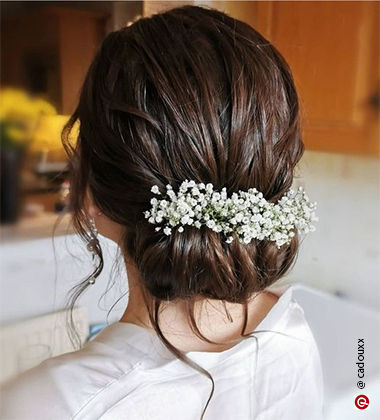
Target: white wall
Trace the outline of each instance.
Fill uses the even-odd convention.
[[[310,200],[318,202],[316,212],[320,219],[316,224],[317,230],[304,238],[294,270],[290,273],[289,278],[326,291],[341,293],[354,300],[375,308],[380,309],[380,163],[379,159],[306,151],[299,166],[301,178],[296,180],[297,184],[304,185]]]
[[[297,281],[330,292],[337,292],[368,306],[379,309],[380,295],[380,248],[379,187],[380,161],[375,159],[307,151],[302,159],[295,185],[303,185],[310,199],[318,203],[316,212],[320,219],[316,224],[317,231],[304,237],[295,267],[283,281]],[[55,238],[57,263],[55,264],[51,238],[17,243],[1,243],[0,290],[0,324],[42,314],[63,308],[64,299],[68,290],[88,273],[91,267],[90,255],[78,238],[69,236]],[[105,254],[105,268],[95,285],[90,288],[79,302],[88,307],[90,324],[106,321],[107,312],[115,301],[126,292],[126,277],[124,266],[120,266],[120,273],[112,276],[112,264],[118,251],[113,243],[105,238],[100,238]],[[113,322],[123,313],[127,299],[125,295],[110,314],[109,321]],[[104,298],[100,297],[112,283],[112,277],[116,283]]]

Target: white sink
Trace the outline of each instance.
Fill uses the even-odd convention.
[[[324,378],[325,410],[326,420],[345,420],[363,418],[376,420],[380,418],[380,313],[344,298],[325,293],[297,283],[294,287],[294,297],[302,307],[317,342],[321,356]],[[364,339],[364,378],[365,388],[360,390],[357,386],[358,379],[358,339]],[[369,399],[369,404],[366,409],[360,410],[355,406],[355,397],[364,393]]]

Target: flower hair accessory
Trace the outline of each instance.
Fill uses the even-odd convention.
[[[236,234],[241,243],[248,244],[254,239],[275,241],[278,248],[289,243],[295,234],[294,227],[305,233],[316,231],[311,222],[318,220],[314,212],[317,203],[310,202],[302,187],[298,187],[298,192],[291,189],[275,204],[268,202],[256,188],[251,188],[246,191],[237,191],[228,198],[225,186],[220,192],[214,190],[213,184],[196,183],[192,180],[186,180],[180,185],[179,192],[175,192],[170,184],[166,185],[166,193],[163,195],[156,184],[151,188],[151,192],[163,198],[161,200],[155,197],[150,200],[151,210],[143,212],[145,216],[151,224],[160,224],[154,229],[158,231],[162,230],[164,234],[171,235],[173,228],[177,227],[178,232],[183,232],[186,224],[198,228],[206,226],[214,231],[226,234],[226,243],[230,243],[234,240],[232,233]]]

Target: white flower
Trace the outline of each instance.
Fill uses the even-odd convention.
[[[243,213],[240,212],[236,214],[235,218],[238,223],[242,221],[244,216]]]
[[[209,183],[205,185],[207,186],[205,187],[207,192],[211,193],[213,190],[213,184]]]
[[[197,205],[198,201],[194,198],[190,200],[190,204],[194,207]]]
[[[181,223],[183,224],[187,224],[190,218],[188,215],[186,215],[181,218]]]
[[[160,206],[161,208],[165,208],[169,205],[168,201],[164,200],[161,200],[160,202]]]
[[[152,186],[151,191],[152,192],[155,194],[159,194],[157,195],[161,194],[159,190],[159,187],[157,185],[153,185],[155,186]]]
[[[181,225],[178,229],[178,232],[182,233],[184,230],[184,229]]]
[[[207,225],[210,229],[211,228],[215,227],[215,221],[213,220],[208,220],[206,223],[206,227]]]
[[[172,231],[170,227],[165,227],[163,231],[166,235],[170,235]]]
[[[173,190],[168,190],[167,195],[168,193],[169,198],[172,200],[177,197],[176,196],[176,195]]]

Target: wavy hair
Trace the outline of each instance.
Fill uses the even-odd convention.
[[[180,299],[186,302],[190,326],[197,336],[208,342],[214,343],[200,333],[194,315],[195,300],[211,298],[241,304],[245,310],[241,337],[253,336],[246,333],[248,300],[255,293],[259,293],[285,275],[294,261],[299,247],[299,233],[293,237],[291,243],[278,248],[274,242],[254,240],[248,245],[235,240],[227,244],[219,234],[206,227],[199,229],[188,225],[182,234],[174,230],[170,237],[155,231],[144,217],[144,211],[150,207],[151,187],[156,184],[163,190],[168,183],[177,188],[186,179],[213,184],[217,190],[226,187],[228,194],[255,186],[270,203],[278,200],[292,185],[295,168],[304,151],[300,130],[299,101],[290,68],[278,50],[250,25],[212,8],[186,5],[137,20],[131,25],[110,33],[105,38],[88,70],[80,93],[79,102],[62,133],[63,144],[69,157],[71,180],[70,203],[75,231],[88,242],[89,221],[84,208],[85,191],[88,186],[95,203],[106,216],[123,227],[122,252],[134,262],[140,274],[141,286],[152,325],[165,346],[177,357],[212,380],[212,390],[202,414],[202,419],[214,391],[214,382],[209,372],[193,362],[167,340],[160,328],[159,315],[162,302]],[[71,301],[71,307],[88,285],[85,280],[76,286]],[[79,134],[74,145],[69,140],[71,129],[78,120],[80,124]],[[98,246],[99,265],[91,275],[99,276],[103,263],[102,251]]]

